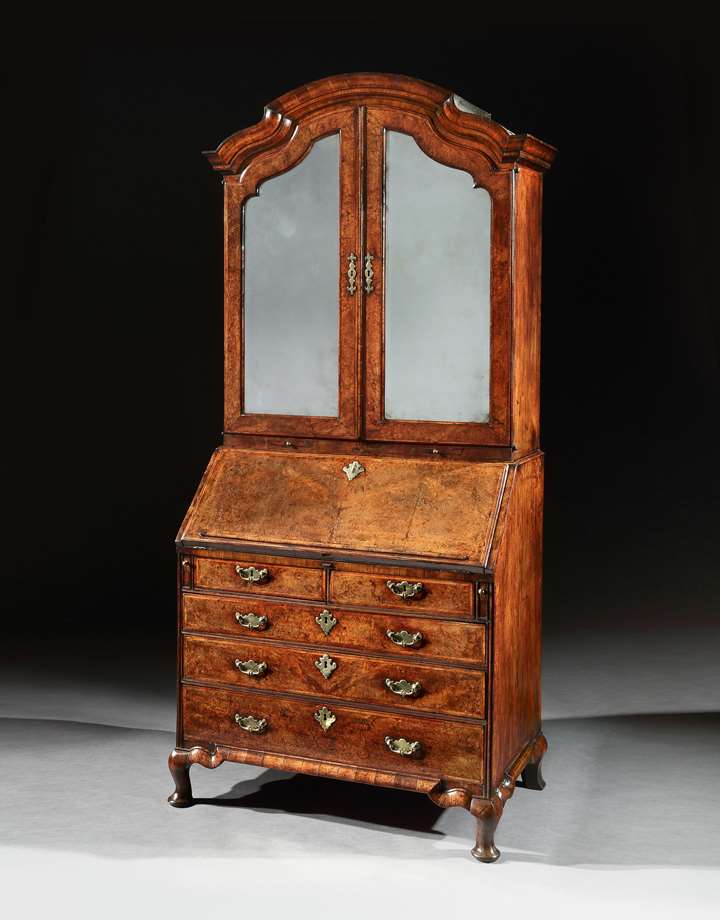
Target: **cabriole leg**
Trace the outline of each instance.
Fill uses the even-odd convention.
[[[470,809],[471,814],[475,816],[477,825],[476,838],[476,844],[471,851],[472,855],[481,862],[488,863],[496,861],[500,857],[500,852],[495,845],[494,838],[496,828],[502,814],[502,803],[473,798]]]
[[[168,803],[175,807],[189,807],[193,805],[192,789],[189,774],[191,763],[188,753],[175,750],[169,756],[168,764],[175,786],[175,791],[168,797]]]

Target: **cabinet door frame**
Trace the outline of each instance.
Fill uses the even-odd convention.
[[[374,291],[364,294],[366,355],[364,432],[367,440],[470,445],[510,445],[510,374],[509,369],[511,338],[510,317],[512,234],[512,170],[497,171],[485,156],[475,148],[451,142],[440,136],[426,116],[388,106],[374,105],[366,109],[365,150],[366,182],[365,191],[366,233],[364,253],[374,254]],[[386,419],[385,414],[385,292],[384,278],[385,252],[384,204],[385,165],[385,130],[396,131],[410,135],[424,153],[441,164],[463,170],[471,174],[476,185],[487,190],[491,200],[490,339],[490,414],[487,423]]]
[[[359,343],[361,224],[360,191],[360,161],[358,115],[356,109],[340,108],[303,119],[280,146],[253,156],[241,172],[225,177],[225,400],[224,433],[344,438],[358,437],[360,428]],[[338,309],[338,417],[246,413],[244,407],[244,290],[243,271],[245,202],[258,193],[262,183],[293,168],[309,153],[314,142],[335,133],[340,135],[339,167],[340,201],[338,254],[339,266]],[[347,257],[353,251],[358,257],[357,291],[349,294],[347,279]],[[292,278],[287,278],[288,290],[292,294]]]

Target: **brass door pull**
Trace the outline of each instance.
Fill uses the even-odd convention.
[[[385,631],[387,636],[395,645],[412,648],[418,648],[422,645],[423,635],[421,632],[411,633],[405,630],[395,631],[389,629]]]
[[[355,294],[357,289],[356,283],[357,275],[357,255],[352,251],[347,258],[348,263],[347,276],[347,292],[350,294]]]
[[[258,569],[252,566],[245,568],[241,567],[238,563],[235,567],[237,575],[248,584],[261,584],[267,582],[269,579],[269,573],[266,568]]]
[[[373,282],[374,278],[374,273],[373,266],[374,256],[369,253],[365,255],[364,264],[365,292],[369,293],[373,292],[374,288]]]
[[[235,612],[235,618],[238,624],[243,627],[252,630],[266,630],[268,623],[268,617],[265,615],[258,615],[251,613],[245,613]]]
[[[406,600],[410,600],[422,595],[424,588],[422,582],[410,583],[406,581],[395,582],[389,579],[386,583],[388,589],[396,596]]]
[[[242,716],[238,713],[236,713],[234,718],[237,725],[245,731],[252,733],[263,733],[266,729],[268,725],[267,720],[263,718],[257,719],[251,715]]]
[[[252,660],[242,661],[239,659],[235,659],[234,666],[242,673],[248,676],[255,677],[261,677],[266,674],[268,668],[267,663],[263,661],[259,662]]]
[[[408,741],[403,738],[394,739],[389,736],[385,736],[385,743],[390,751],[401,756],[421,756],[422,752],[422,745],[420,741]]]
[[[394,680],[390,678],[385,678],[385,685],[391,692],[402,697],[418,697],[422,690],[420,682],[416,681],[411,682],[404,679]]]

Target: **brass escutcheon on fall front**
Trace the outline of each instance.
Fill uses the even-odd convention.
[[[346,475],[348,480],[351,481],[361,474],[365,472],[365,468],[358,461],[354,460],[342,468]]]
[[[406,600],[410,600],[422,595],[423,591],[423,586],[422,582],[410,583],[406,581],[395,582],[389,579],[386,583],[389,590],[396,596]]]
[[[267,568],[257,569],[253,566],[243,568],[239,564],[235,566],[236,572],[240,578],[249,584],[261,584],[267,582],[269,579],[269,573]]]

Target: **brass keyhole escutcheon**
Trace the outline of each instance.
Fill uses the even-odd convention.
[[[325,679],[329,679],[331,675],[336,669],[338,665],[330,656],[325,653],[324,652],[316,662],[315,660],[315,665],[321,673]]]
[[[335,722],[337,717],[326,707],[324,706],[314,713],[314,718],[320,725],[323,731],[326,733]]]
[[[321,614],[315,617],[315,621],[320,627],[323,633],[328,636],[338,621],[329,610],[324,609]]]

